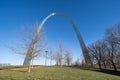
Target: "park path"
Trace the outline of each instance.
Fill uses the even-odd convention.
[[[28,67],[23,67],[25,68],[14,68],[10,69],[0,70],[0,72],[11,71],[21,70],[25,70],[26,69],[27,71]],[[41,68],[39,67],[32,67],[35,68]],[[31,67],[31,69],[32,69],[32,68]]]
[[[14,69],[10,69],[0,70],[0,72],[11,71],[19,70],[28,69],[26,68],[12,68]]]

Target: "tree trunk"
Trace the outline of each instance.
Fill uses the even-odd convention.
[[[61,60],[60,64],[61,68],[63,65],[62,64],[62,60]]]
[[[106,65],[104,60],[103,63],[105,69],[106,67]]]
[[[52,58],[51,56],[50,65],[51,67],[52,65]]]
[[[33,68],[33,58],[31,61],[31,68]]]
[[[101,61],[98,61],[99,69],[101,69]]]
[[[68,61],[68,66],[70,66],[70,63]]]
[[[117,71],[117,70],[116,66],[113,60],[111,60],[112,65],[115,71]]]

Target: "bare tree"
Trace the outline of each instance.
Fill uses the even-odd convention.
[[[78,56],[73,65],[76,66],[80,66],[80,58]]]
[[[108,55],[107,50],[107,45],[105,40],[101,41],[100,41],[99,45],[100,43],[101,52],[102,56],[101,54],[101,60],[104,67],[105,68],[106,68],[106,64],[108,60],[107,55]]]
[[[120,23],[116,25],[112,28],[112,32],[113,36],[111,37],[113,42],[115,43],[116,47],[116,52],[114,57],[114,61],[116,65],[116,66],[120,67]]]
[[[57,51],[56,50],[54,57],[55,62],[56,60],[56,65],[59,66],[59,65],[62,66],[62,55]]]
[[[34,39],[35,35],[38,28],[38,25],[36,24],[35,23],[34,27],[29,28],[31,29],[23,28],[21,33],[20,36],[21,37],[19,42],[17,43],[19,43],[16,48],[16,46],[12,47],[9,48],[12,49],[15,53],[25,55],[28,60],[29,58],[29,62],[31,63],[27,64],[28,66],[28,72],[30,72],[31,65],[33,64],[34,57],[35,58],[40,56],[42,51],[45,46],[45,41],[44,43],[45,39],[45,38],[43,34],[43,30],[35,41]]]
[[[56,61],[56,65],[60,65],[62,68],[63,63],[64,65],[63,61],[66,57],[67,61],[68,59],[69,61],[69,65],[72,59],[70,55],[70,53],[67,49],[63,43],[62,39],[61,41],[60,39],[58,42],[58,49],[56,49],[56,52],[54,54],[54,60]],[[69,57],[69,59],[67,58]]]
[[[89,56],[90,54],[91,59],[93,62],[94,63],[98,63],[100,69],[101,69],[101,65],[104,65],[105,69],[107,67],[105,66],[113,67],[116,72],[117,70],[118,65],[119,67],[120,61],[120,24],[116,24],[118,25],[113,26],[115,27],[109,28],[106,30],[105,39],[102,41],[97,41],[88,46]]]
[[[63,63],[63,58],[65,57],[63,57],[65,49],[65,47],[62,40],[58,40],[58,47],[57,56],[59,57],[58,60],[59,65],[62,67]]]
[[[88,48],[89,54],[91,55],[91,59],[95,62],[92,63],[97,63],[99,65],[99,69],[103,68],[101,67],[103,63],[106,68],[105,60],[106,62],[106,54],[107,56],[106,51],[106,45],[104,41],[101,41],[99,40],[97,41],[96,42],[89,45]]]
[[[54,51],[51,47],[50,49],[49,56],[50,62],[50,66],[52,66],[52,62],[54,57]]]
[[[72,62],[72,58],[70,50],[66,50],[66,52],[64,57],[65,63],[68,65],[66,66],[70,66],[71,62]]]
[[[109,59],[115,71],[117,71],[117,68],[115,64],[115,61],[114,61],[117,49],[117,47],[115,35],[113,29],[114,28],[109,28],[108,30],[107,28],[106,35],[106,39],[108,46],[108,53]]]

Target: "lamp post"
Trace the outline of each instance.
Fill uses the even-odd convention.
[[[46,55],[45,53],[45,67],[47,64],[47,55],[48,51],[45,51]]]

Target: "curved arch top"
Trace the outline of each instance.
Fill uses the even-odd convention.
[[[72,25],[73,28],[77,36],[77,38],[81,47],[82,51],[86,64],[91,64],[91,61],[89,56],[88,51],[85,44],[79,31],[77,27],[71,18],[67,15],[63,13],[59,12],[54,12],[50,14],[46,17],[45,17],[39,26],[36,32],[33,42],[37,40],[39,34],[46,21],[51,17],[56,15],[59,14],[67,18]],[[25,62],[25,61],[24,60],[24,62]]]
[[[82,49],[83,54],[86,64],[90,64],[91,63],[89,55],[85,44],[79,31],[77,27],[71,18],[67,15],[63,13],[59,12],[56,12],[52,13],[45,18],[41,23],[39,26],[36,36],[36,38],[39,34],[39,33],[41,30],[46,21],[51,17],[55,15],[59,14],[67,18],[72,25],[73,28],[76,34],[80,45]]]

